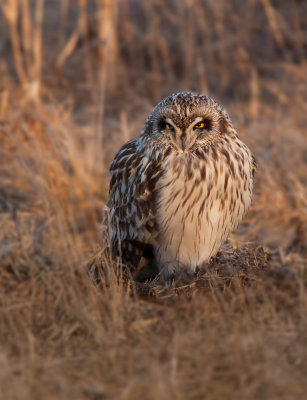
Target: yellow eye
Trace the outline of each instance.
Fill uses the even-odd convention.
[[[167,130],[172,130],[173,128],[170,124],[166,123],[165,128]]]
[[[193,127],[197,129],[201,129],[205,128],[205,123],[204,122],[200,122],[198,123]]]

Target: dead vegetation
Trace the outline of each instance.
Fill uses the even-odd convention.
[[[2,0],[0,20],[0,227],[0,399],[7,399],[222,399],[305,399],[307,383],[307,293],[307,113],[306,61],[307,41],[306,4],[302,1],[184,1],[136,0],[58,1]],[[127,280],[122,266],[101,256],[101,219],[108,186],[108,164],[123,142],[137,135],[151,107],[165,95],[183,89],[203,91],[214,97],[228,109],[242,138],[249,144],[258,159],[258,171],[253,206],[244,222],[214,260],[192,280],[183,275],[167,287],[157,280],[138,284]],[[87,272],[88,264],[95,267],[100,277]]]

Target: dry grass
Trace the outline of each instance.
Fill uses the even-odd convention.
[[[159,0],[83,1],[62,0],[55,6],[53,1],[0,0],[4,13],[0,20],[1,79],[0,98],[0,399],[7,399],[215,399],[305,399],[307,386],[307,139],[306,53],[307,43],[306,4],[298,0],[275,2],[270,0],[205,2],[200,0],[163,2]],[[142,284],[125,280],[121,265],[102,256],[100,251],[103,246],[100,225],[108,184],[107,166],[122,143],[137,134],[152,107],[163,95],[183,89],[196,89],[210,94],[227,107],[241,136],[253,150],[259,163],[254,202],[246,220],[217,257],[193,281],[181,275],[172,285],[164,286],[158,280]],[[87,271],[89,263],[100,274],[99,281]]]

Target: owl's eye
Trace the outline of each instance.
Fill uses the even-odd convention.
[[[203,129],[205,127],[205,123],[204,122],[200,122],[198,123],[193,127],[196,129]]]
[[[170,124],[166,123],[165,125],[165,129],[168,130],[173,130],[173,128]]]
[[[211,128],[211,121],[208,119],[203,119],[205,120],[201,121],[194,125],[193,129],[203,129],[210,130]]]

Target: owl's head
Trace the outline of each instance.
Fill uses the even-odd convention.
[[[145,124],[141,135],[159,142],[161,144],[170,145],[180,152],[190,151],[200,146],[204,146],[217,142],[222,136],[229,135],[236,135],[229,117],[225,110],[212,99],[204,95],[191,92],[180,92],[169,96],[162,100],[154,109],[148,118]]]

